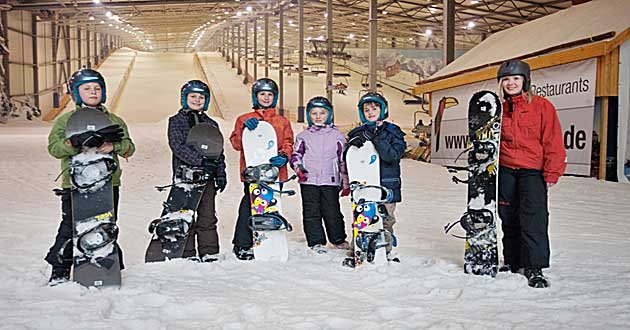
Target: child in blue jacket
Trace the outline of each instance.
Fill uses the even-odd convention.
[[[388,231],[393,235],[393,226],[396,221],[395,215],[396,203],[402,202],[401,189],[400,160],[402,158],[406,148],[406,143],[404,140],[405,133],[401,130],[399,126],[385,120],[388,116],[388,105],[387,101],[381,94],[373,92],[369,92],[362,96],[358,104],[358,109],[359,115],[362,125],[349,132],[348,146],[362,147],[366,141],[371,141],[374,145],[379,155],[381,185],[392,190],[393,194],[393,198],[390,203],[384,203],[390,216],[390,217],[383,222],[384,229]],[[387,248],[387,254],[388,260],[399,262],[399,260],[392,251],[391,244]],[[387,236],[391,243],[391,234]]]

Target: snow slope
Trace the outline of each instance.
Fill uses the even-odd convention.
[[[46,287],[50,269],[43,258],[52,242],[60,220],[60,202],[52,193],[60,163],[47,154],[46,145],[50,124],[14,121],[0,128],[0,261],[0,329],[363,329],[628,329],[630,325],[630,251],[627,240],[630,235],[630,208],[628,201],[630,186],[581,178],[565,177],[550,192],[552,267],[546,272],[551,282],[550,289],[531,289],[522,275],[500,273],[496,279],[466,275],[462,270],[463,241],[444,235],[442,229],[445,224],[458,218],[465,207],[466,186],[452,184],[448,172],[439,166],[408,160],[402,162],[404,202],[396,210],[401,263],[379,268],[352,270],[342,267],[343,252],[331,250],[327,255],[314,255],[306,246],[301,224],[300,195],[283,199],[287,215],[295,230],[289,234],[290,258],[287,263],[238,262],[230,252],[237,207],[243,188],[238,181],[238,154],[225,142],[229,184],[225,192],[217,196],[220,241],[225,259],[218,263],[201,264],[180,260],[144,265],[143,255],[150,238],[146,228],[150,220],[158,216],[167,193],[158,193],[153,187],[170,181],[170,152],[166,139],[166,117],[177,110],[179,85],[190,77],[186,61],[165,54],[161,59],[165,68],[180,67],[161,76],[146,70],[140,53],[126,88],[130,94],[152,86],[171,86],[138,98],[121,97],[119,112],[128,122],[138,152],[123,167],[120,212],[120,243],[125,253],[126,268],[121,289],[86,289],[72,283]],[[224,136],[229,136],[235,116],[248,109],[232,109],[228,100],[226,120],[219,120]],[[350,204],[345,197],[342,203],[349,234]],[[226,81],[225,99],[243,98],[243,91],[229,92]]]

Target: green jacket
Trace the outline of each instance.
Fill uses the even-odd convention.
[[[80,150],[66,144],[65,130],[67,122],[70,116],[80,108],[78,106],[76,109],[59,117],[55,122],[51,131],[48,137],[48,152],[54,157],[61,160],[61,168],[63,176],[62,188],[71,188],[68,168],[70,157],[79,154]],[[135,146],[129,136],[127,125],[121,118],[112,113],[108,112],[103,105],[101,109],[107,113],[112,123],[120,125],[124,131],[124,136],[121,142],[114,142],[113,158],[119,166],[118,154],[126,158],[132,156],[135,151]],[[114,186],[120,186],[121,169],[120,165],[113,175],[112,182]]]

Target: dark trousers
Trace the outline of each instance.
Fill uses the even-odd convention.
[[[326,245],[326,235],[332,244],[339,244],[344,242],[346,238],[344,218],[340,210],[339,197],[339,188],[335,186],[321,186],[300,184],[301,189],[303,226],[308,246],[311,247],[318,244]],[[323,219],[324,227],[321,224]]]
[[[60,224],[53,244],[50,248],[45,258],[46,261],[55,268],[63,268],[70,269],[73,262],[73,244],[72,240],[73,234],[72,207],[71,193],[69,189],[64,189],[61,195],[61,200],[62,220]],[[117,222],[118,217],[119,191],[119,187],[115,186],[113,188],[114,210],[114,218]],[[119,253],[119,257],[121,269],[124,269],[122,251],[116,242]],[[60,251],[63,247],[62,258],[60,256]]]
[[[526,169],[512,169],[501,166],[499,172],[499,205],[498,209],[504,235],[503,240],[503,252],[505,264],[528,268],[545,268],[549,267],[550,252],[548,232],[548,225],[549,221],[547,188],[541,171]]]
[[[196,236],[197,248],[200,257],[207,254],[211,255],[219,253],[219,240],[217,230],[217,224],[218,220],[216,216],[215,199],[216,191],[212,180],[206,186],[200,200],[197,210],[197,217],[191,229],[184,252],[184,257],[191,257],[196,255],[195,246],[195,238]]]
[[[249,184],[245,183],[244,186],[244,194],[240,202],[238,210],[238,215],[236,223],[234,237],[232,243],[237,246],[249,249],[253,246],[253,233],[249,225],[248,221],[251,215],[250,199],[249,192]]]

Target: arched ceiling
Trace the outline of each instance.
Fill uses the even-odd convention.
[[[209,38],[220,28],[236,22],[250,21],[249,30],[253,32],[252,22],[256,17],[261,39],[264,14],[269,14],[271,38],[278,38],[278,9],[284,8],[285,47],[289,48],[296,47],[298,22],[297,0],[269,1],[165,0],[100,0],[23,0],[7,2],[15,10],[28,10],[42,13],[42,19],[56,17],[59,22],[82,25],[122,36],[125,44],[138,49],[181,51],[203,50],[208,44]],[[572,0],[455,0],[456,48],[470,48],[490,34],[567,8],[572,5]],[[440,48],[442,41],[443,0],[377,0],[379,11],[379,47],[417,48]],[[369,0],[333,0],[334,40],[347,40],[354,46],[367,47],[368,16]],[[326,0],[305,0],[305,39],[324,38],[326,33]]]

